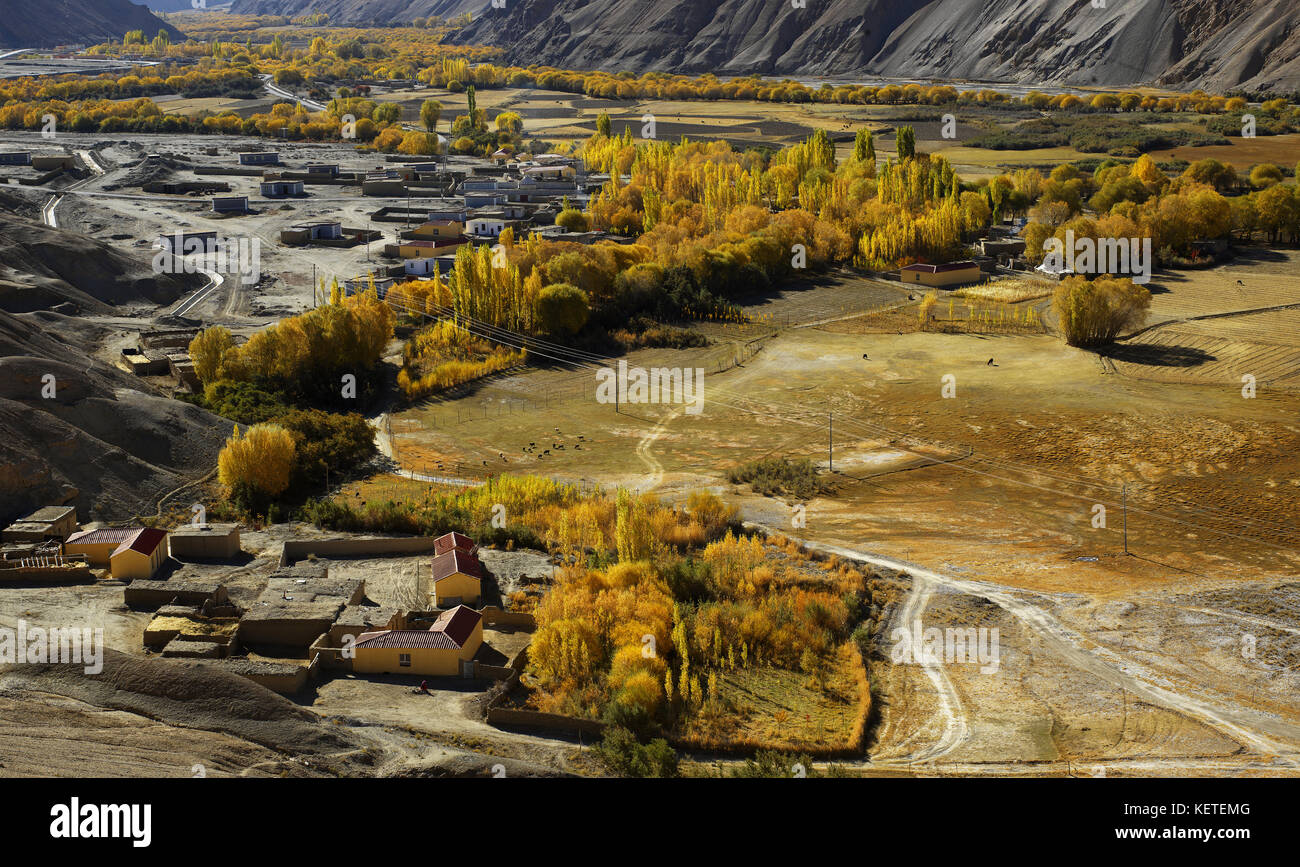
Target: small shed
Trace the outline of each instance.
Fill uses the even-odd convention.
[[[175,559],[229,559],[237,556],[241,552],[239,526],[233,523],[211,524],[203,523],[184,525],[173,530],[169,538],[170,555]]]
[[[919,284],[934,287],[944,287],[978,281],[981,276],[979,265],[973,261],[968,260],[942,264],[926,264],[920,263],[904,266],[900,272],[902,282]]]
[[[433,573],[434,603],[439,607],[462,604],[478,604],[481,594],[482,565],[475,555],[454,549],[434,557],[432,567]]]

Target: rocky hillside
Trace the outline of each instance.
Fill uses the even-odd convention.
[[[232,424],[190,404],[148,392],[137,378],[92,358],[89,345],[98,337],[83,320],[46,312],[13,315],[0,310],[0,451],[0,525],[39,505],[60,501],[74,490],[81,519],[123,519],[144,510],[151,514],[158,497],[210,471]],[[44,388],[53,378],[53,395]]]
[[[237,14],[298,16],[315,12],[326,12],[334,24],[379,24],[408,23],[418,18],[438,16],[448,20],[469,11],[474,17],[491,4],[486,0],[234,0],[231,11]]]
[[[0,48],[35,48],[77,43],[92,44],[120,38],[128,31],[140,29],[151,38],[160,30],[167,30],[174,41],[181,41],[183,37],[181,33],[155,16],[144,5],[137,5],[127,0],[47,0],[35,4],[26,0],[0,0]]]
[[[667,0],[510,0],[505,9],[482,8],[474,22],[454,35],[455,41],[503,46],[517,62],[609,70],[661,70],[728,75],[751,73],[815,77],[947,78],[1039,84],[1120,86],[1150,82],[1185,88],[1283,90],[1300,89],[1300,5],[1290,0],[1114,0],[1097,10],[1084,0],[815,0],[802,9],[769,0],[725,0],[704,4],[684,4]],[[385,3],[375,0],[336,0],[363,15],[376,15]],[[265,8],[287,4],[273,0],[238,0]],[[293,5],[331,6],[331,2],[288,1]]]
[[[126,251],[77,233],[49,227],[16,214],[31,213],[31,204],[0,191],[0,311],[21,312],[49,309],[67,301],[83,312],[108,312],[117,305],[166,305],[204,283],[202,275],[154,274],[150,250]]]

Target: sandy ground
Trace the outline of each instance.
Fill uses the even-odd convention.
[[[706,377],[706,409],[698,416],[667,406],[607,407],[594,401],[594,376],[588,371],[540,370],[393,418],[399,454],[429,452],[468,463],[500,451],[511,456],[512,468],[656,491],[675,501],[704,486],[732,498],[749,520],[840,553],[906,569],[913,581],[877,648],[888,659],[895,625],[1000,629],[1003,662],[995,675],[964,664],[874,666],[882,697],[881,724],[864,773],[1125,774],[1293,774],[1300,762],[1300,709],[1294,701],[1297,612],[1279,604],[1300,565],[1300,469],[1296,456],[1298,396],[1283,390],[1246,401],[1236,386],[1176,384],[1116,373],[1098,356],[1068,347],[1055,337],[853,332],[822,324],[782,331],[742,365]],[[825,466],[833,412],[836,493],[807,503],[806,527],[793,527],[791,506],[726,485],[722,470],[763,456],[809,457]],[[1214,312],[1203,279],[1172,280],[1163,303]],[[503,390],[531,385],[555,397],[525,413],[501,411]],[[693,351],[629,357],[629,364],[694,365],[706,350]],[[521,447],[541,436],[567,446],[542,460],[523,455]],[[1268,340],[1294,341],[1293,333],[1270,329]],[[1129,555],[1124,553],[1124,507],[1127,500]],[[1195,606],[1184,600],[1207,594],[1213,601]],[[942,396],[947,375],[956,394]]]

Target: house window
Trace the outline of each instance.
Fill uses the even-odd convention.
[[[399,655],[399,662],[400,666],[405,667],[411,667],[411,655],[408,653],[403,653]]]

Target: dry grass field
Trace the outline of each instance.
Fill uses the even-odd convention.
[[[1259,163],[1269,162],[1284,166],[1293,167],[1300,158],[1300,134],[1293,133],[1277,136],[1258,136],[1254,138],[1231,138],[1228,145],[1210,145],[1195,147],[1185,146],[1151,152],[1152,159],[1161,160],[1180,158],[1192,162],[1203,159],[1212,158],[1232,165],[1240,171],[1244,171]]]

